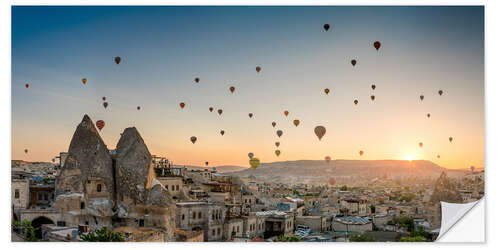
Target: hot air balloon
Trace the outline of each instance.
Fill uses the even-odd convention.
[[[323,27],[325,31],[328,31],[330,29],[330,25],[328,24],[324,24]]]
[[[376,86],[377,85],[372,84],[374,85],[371,85],[372,90],[375,90]]]
[[[276,122],[273,122],[271,123],[274,128],[276,126]]]
[[[353,67],[356,65],[357,61],[353,59],[352,61],[351,59],[351,63]]]
[[[220,116],[223,112],[223,110],[222,109],[218,109],[217,111]]]
[[[31,87],[30,86],[30,84],[26,83],[25,86],[27,88]]]
[[[212,112],[213,112],[214,108],[213,107],[209,107],[209,111]]]
[[[182,110],[185,106],[185,103],[183,102],[182,101],[179,105],[181,108]]]
[[[52,158],[51,162],[52,160],[53,164],[55,162],[55,158]]]
[[[423,147],[423,143],[421,141],[419,144],[419,147],[423,148],[421,147]]]
[[[293,121],[293,124],[297,127],[300,123],[300,121],[296,119],[296,120]]]
[[[253,117],[253,113],[249,113],[248,115],[251,119]]]
[[[252,159],[254,155],[251,151],[250,153],[249,151],[248,156],[251,160]]]
[[[209,164],[209,162],[207,160],[205,163],[205,166],[208,166]]]
[[[261,67],[260,66],[256,66],[256,72],[259,73],[261,71]]]
[[[28,149],[26,149],[24,151],[26,155],[28,153]]]
[[[232,85],[229,89],[232,94],[235,90],[235,87],[233,86]]]
[[[283,133],[283,131],[281,130],[279,130],[275,133],[277,133],[278,137],[281,137]]]
[[[323,136],[324,136],[326,132],[326,128],[323,126],[316,126],[314,130],[314,132],[318,138],[320,140],[321,140]]]
[[[255,170],[259,165],[260,164],[260,160],[257,158],[251,158],[249,161],[250,164],[252,168],[253,169]]]
[[[197,141],[197,137],[193,136],[190,138],[190,140],[193,144]]]
[[[222,136],[226,133],[225,132],[224,130],[221,130],[220,133]]]
[[[427,115],[427,116],[429,119],[431,115],[430,114],[429,112]]]
[[[437,158],[440,158],[440,155],[437,155]]]
[[[439,90],[438,93],[440,96],[443,94],[443,90]]]
[[[104,128],[105,124],[106,123],[102,120],[98,120],[97,122],[96,120],[96,126],[99,130],[100,131]]]
[[[424,95],[420,95],[420,100],[423,101],[424,97]]]
[[[199,83],[200,82],[200,78],[196,77],[195,80],[196,83]]]
[[[360,152],[359,150],[359,154],[361,157],[364,153],[365,152],[361,150]]]
[[[275,142],[275,146],[278,147],[280,146],[280,142]]]
[[[118,57],[114,57],[114,61],[117,65],[121,63],[122,60],[121,57],[117,56]]]
[[[108,102],[103,102],[104,109],[105,108],[109,107],[108,106]]]
[[[286,117],[287,115],[288,117],[289,111],[285,110],[284,113]]]
[[[327,88],[325,88],[324,91],[327,95],[329,94],[330,90]]]
[[[280,150],[275,150],[276,157],[277,155],[279,158],[280,153],[281,154]]]
[[[357,105],[358,104],[358,100],[354,100],[354,104]]]
[[[470,166],[471,172],[474,172],[475,168],[474,166]]]
[[[452,137],[449,137],[449,142],[451,143],[453,139]]]
[[[142,108],[139,106],[137,106],[137,110],[140,110]]]
[[[102,96],[102,100],[105,101],[106,99],[105,95],[103,98]]]
[[[370,96],[370,97],[373,102],[375,100],[375,96],[373,95]]]
[[[333,186],[336,182],[335,178],[331,177],[333,178],[329,178],[329,184]]]
[[[82,78],[82,80],[81,80],[83,84],[86,84],[87,83],[87,79],[86,78]]]
[[[381,46],[381,43],[379,41],[375,41],[373,44],[373,45],[377,51],[378,51]]]
[[[325,156],[325,162],[328,163],[331,161],[331,157],[329,156]]]

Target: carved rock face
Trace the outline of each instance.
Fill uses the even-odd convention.
[[[82,174],[82,183],[86,181],[89,177],[97,177],[103,179],[107,189],[109,192],[109,198],[112,199],[114,187],[112,159],[108,149],[104,142],[97,131],[91,119],[86,115],[85,115],[76,130],[71,141],[68,153],[77,161]]]
[[[147,188],[149,178],[152,171],[152,167],[151,162],[152,158],[150,153],[142,138],[135,127],[125,129],[116,147],[116,172],[117,190],[120,194],[127,198],[127,200],[131,200],[135,203],[142,203],[146,201],[144,192]]]

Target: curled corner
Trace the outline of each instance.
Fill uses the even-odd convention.
[[[445,234],[459,221],[473,208],[483,199],[479,200],[474,202],[461,204],[455,203],[441,202],[441,226],[438,237],[437,236],[436,241],[438,240]]]

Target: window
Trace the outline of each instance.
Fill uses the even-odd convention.
[[[19,189],[15,189],[15,198],[18,199],[19,199],[20,195],[19,193]]]
[[[237,226],[237,231],[239,234],[239,226]]]
[[[186,219],[185,218],[185,215],[183,213],[182,215],[182,220]]]
[[[215,214],[212,213],[212,220],[215,220]]]
[[[198,212],[198,218],[201,219],[202,217],[202,213],[200,212]]]
[[[80,208],[83,209],[85,209],[85,203],[83,202],[80,203]]]
[[[102,185],[101,184],[97,184],[97,192],[101,192],[102,190]]]
[[[42,200],[43,198],[41,193],[37,193],[37,200]]]
[[[139,227],[144,227],[144,219],[140,219],[139,222]]]
[[[196,219],[196,212],[193,212],[193,214],[192,218],[195,219]]]
[[[48,194],[46,192],[44,195],[44,200],[46,200],[47,202],[48,198]]]
[[[212,229],[212,236],[215,236],[215,229]]]
[[[176,190],[179,191],[179,185],[176,185]]]
[[[220,228],[217,228],[217,235],[220,235],[221,231]]]
[[[172,191],[175,191],[175,186],[173,184],[171,187]]]

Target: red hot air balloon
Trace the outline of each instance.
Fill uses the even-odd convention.
[[[373,44],[373,45],[377,51],[378,51],[381,46],[381,43],[379,41],[375,41]]]
[[[98,120],[96,123],[96,126],[99,130],[100,131],[104,128],[105,124],[106,123],[102,120]]]
[[[214,108],[213,107],[209,107],[209,111],[212,112],[213,112]]]
[[[31,87],[30,86],[30,84],[26,83],[25,86],[27,88]]]
[[[328,163],[331,161],[331,157],[330,156],[326,156],[325,158],[325,162]]]
[[[356,65],[357,61],[354,59],[353,60],[352,58],[351,63],[353,67]]]
[[[361,150],[360,152],[359,150],[359,154],[361,157],[364,153],[365,152]]]
[[[421,148],[423,147],[423,143],[420,142],[419,145],[420,149]]]
[[[334,186],[336,182],[335,178],[331,177],[333,178],[329,178],[329,184],[333,186],[333,184]]]
[[[182,101],[179,105],[181,108],[182,110],[185,106],[185,103],[183,102]]]
[[[229,89],[231,93],[234,93],[235,89],[234,85],[233,87],[232,85]]]
[[[374,85],[371,85],[372,90],[375,90],[376,86],[377,85],[372,84]]]
[[[261,69],[261,67],[260,66],[256,66],[256,72],[259,73],[260,73]]]
[[[289,111],[285,110],[284,113],[286,117],[287,115],[288,117]]]
[[[370,97],[373,102],[375,100],[375,96],[373,95],[370,96]]]

